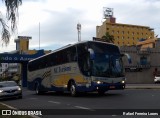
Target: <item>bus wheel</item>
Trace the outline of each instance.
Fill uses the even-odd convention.
[[[71,96],[75,96],[73,97],[77,96],[78,92],[76,90],[76,86],[74,82],[71,82],[70,90]]]
[[[39,88],[39,84],[36,84],[36,87],[35,91],[37,95],[43,94],[42,93]]]

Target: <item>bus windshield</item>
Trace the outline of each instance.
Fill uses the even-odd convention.
[[[105,77],[119,77],[124,76],[123,73],[123,69],[122,58],[121,58],[119,50],[117,46],[111,45],[101,44],[103,43],[99,44],[101,43],[97,44],[91,44],[90,48],[91,47],[94,51],[95,55],[95,57],[92,63],[92,76]]]

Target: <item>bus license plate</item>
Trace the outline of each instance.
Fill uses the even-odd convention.
[[[110,86],[110,89],[114,89],[116,87],[114,86]]]

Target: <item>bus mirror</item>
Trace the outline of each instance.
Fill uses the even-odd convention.
[[[95,56],[94,50],[90,48],[89,47],[88,51],[90,54],[90,59],[93,60],[94,60]]]
[[[132,63],[130,55],[126,53],[120,55],[123,57],[123,56],[127,56],[128,62],[130,65]]]

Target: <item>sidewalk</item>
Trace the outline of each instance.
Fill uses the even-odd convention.
[[[160,84],[126,84],[126,89],[160,89]]]

